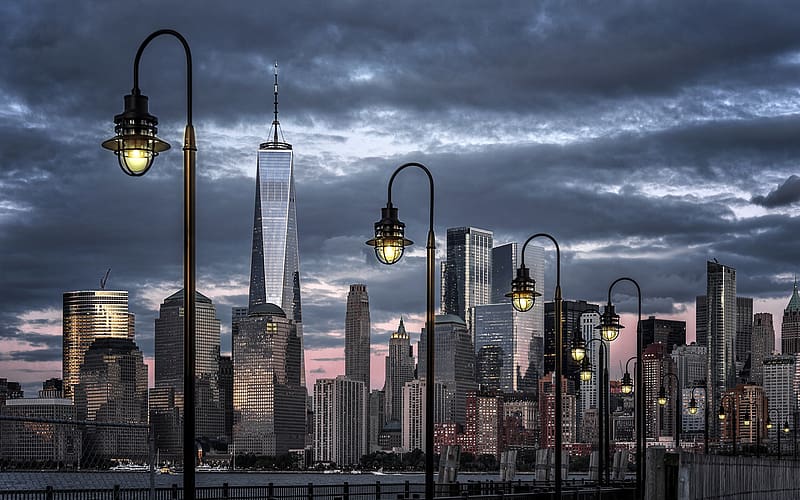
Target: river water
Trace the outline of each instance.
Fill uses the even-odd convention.
[[[424,473],[382,474],[363,473],[359,474],[337,473],[331,474],[315,473],[267,472],[197,472],[196,477],[196,486],[220,486],[225,483],[231,486],[264,486],[271,483],[277,486],[296,486],[311,483],[315,485],[348,484],[373,484],[378,481],[384,484],[403,483],[408,480],[411,484],[424,484]],[[150,476],[148,472],[93,472],[89,471],[67,472],[34,471],[30,472],[15,472],[0,472],[0,491],[43,489],[50,486],[57,490],[70,489],[107,489],[118,485],[122,488],[149,488]],[[169,487],[176,483],[181,488],[182,474],[154,474],[156,488]],[[460,473],[458,478],[460,482],[498,480],[499,474]],[[518,474],[517,478],[524,481],[533,479],[532,473]]]

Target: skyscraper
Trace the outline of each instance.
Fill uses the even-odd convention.
[[[772,314],[768,313],[755,313],[753,320],[751,363],[750,377],[753,383],[763,386],[763,373],[764,361],[766,357],[771,355],[775,349],[775,337]]]
[[[128,312],[128,291],[90,290],[88,291],[72,291],[63,293],[63,365],[64,398],[74,398],[74,388],[80,381],[80,369],[86,351],[97,337],[108,337],[134,339],[134,316]]]
[[[784,422],[790,421],[796,406],[797,391],[795,385],[797,374],[797,358],[793,355],[766,356],[763,363],[763,386],[765,395],[768,401],[769,410],[772,412],[773,426],[769,431],[770,438],[775,438],[778,430],[782,428]]]
[[[610,351],[609,343],[601,338],[600,332],[596,328],[600,323],[600,314],[594,310],[580,315],[580,324],[581,334],[586,346],[586,357],[593,368],[593,374],[591,379],[587,381],[580,381],[580,397],[579,406],[581,417],[586,410],[593,408],[598,408],[598,380],[604,368],[600,366],[599,357],[602,342],[605,346],[606,362],[610,366],[608,355]],[[596,338],[596,342],[591,340]]]
[[[564,299],[562,307],[564,325],[563,326],[564,337],[562,357],[563,375],[573,382],[578,382],[580,365],[572,361],[570,353],[570,340],[575,331],[581,328],[580,323],[581,315],[587,312],[599,312],[599,306],[582,300],[573,301]],[[545,330],[543,370],[545,374],[555,370],[555,304],[551,301],[544,304],[544,326]]]
[[[434,379],[437,383],[441,383],[454,393],[454,403],[453,410],[446,421],[464,424],[466,395],[476,390],[475,354],[474,347],[465,323],[462,319],[454,315],[436,315],[435,322],[435,364]],[[427,376],[426,362],[427,332],[423,327],[418,349],[418,378],[422,379]]]
[[[544,301],[536,300],[531,310],[524,313],[515,312],[512,316],[515,366],[519,368],[519,378],[517,368],[512,368],[514,375],[513,390],[534,393],[538,390],[538,379],[543,373],[544,323]],[[510,285],[520,261],[517,243],[509,243],[492,248],[492,283],[491,304],[510,304],[510,298],[504,295],[510,291]],[[531,277],[536,281],[538,291],[543,293],[544,275],[544,248],[529,244],[526,248],[524,263],[530,270]],[[472,331],[477,352],[485,344],[478,342],[476,329],[473,324]]]
[[[645,396],[645,414],[646,436],[654,438],[661,436],[671,436],[673,432],[674,404],[669,404],[661,408],[656,399],[663,384],[667,392],[668,401],[673,402],[680,388],[675,387],[672,377],[665,378],[665,374],[673,372],[672,364],[665,345],[660,343],[652,343],[642,353]]]
[[[533,340],[531,324],[533,318],[514,310],[510,302],[493,304],[477,305],[470,309],[471,316],[470,321],[474,337],[476,355],[478,359],[478,382],[488,388],[510,392],[525,390],[532,391],[534,387],[526,386],[526,381],[534,381],[539,378],[529,373],[531,362],[529,354],[530,346]]]
[[[314,455],[316,461],[335,463],[339,466],[350,465],[358,465],[361,457],[367,453],[367,430],[366,426],[367,398],[367,391],[363,381],[350,379],[344,376],[339,376],[333,379],[318,379],[314,386]]]
[[[442,314],[452,314],[466,321],[469,308],[477,305],[489,303],[491,294],[492,262],[492,253],[493,237],[492,232],[472,227],[459,227],[447,229],[447,259],[443,266],[442,302],[443,306]]]
[[[301,343],[301,383],[305,386],[305,373],[302,352],[302,324],[297,227],[293,156],[292,145],[283,141],[282,133],[278,119],[278,75],[276,62],[275,67],[274,100],[274,118],[270,131],[273,137],[259,146],[257,157],[256,187],[249,299],[249,311],[258,305],[269,304],[278,305],[295,326],[297,335]]]
[[[234,380],[233,384],[234,426],[233,430],[236,453],[253,453],[259,455],[284,455],[291,449],[304,448],[306,432],[306,389],[301,383],[301,343],[293,320],[289,319],[281,308],[274,304],[261,304],[250,307],[248,317],[239,320],[239,332],[233,340]]]
[[[736,358],[740,365],[744,365],[750,356],[752,347],[753,315],[753,299],[749,297],[736,296],[736,301],[736,338],[735,342]]]
[[[388,353],[385,359],[385,379],[384,392],[385,398],[384,423],[393,422],[402,423],[403,405],[402,389],[405,384],[414,379],[414,359],[409,337],[404,326],[402,317],[397,331],[392,334],[389,342]]]
[[[781,352],[784,354],[793,354],[800,353],[800,296],[798,289],[797,281],[795,279],[792,295],[788,304],[784,311],[781,330]]]
[[[74,397],[77,413],[77,419],[96,422],[135,423],[147,423],[148,371],[141,352],[132,339],[119,337],[98,337],[86,351],[80,370],[80,382],[74,389]],[[89,434],[84,442],[93,452],[96,458],[142,460],[147,454],[147,429],[120,428],[99,426],[86,430]]]
[[[370,387],[370,327],[369,300],[366,285],[362,284],[351,284],[347,299],[345,325],[345,374],[349,379],[363,382],[368,392]]]
[[[735,269],[717,262],[708,261],[707,266],[706,322],[706,343],[708,359],[706,379],[710,408],[718,408],[721,396],[726,391],[732,389],[736,386],[735,343],[737,321],[736,306],[736,273]]]
[[[220,357],[220,323],[216,316],[216,310],[211,299],[196,291],[195,302],[196,321],[195,326],[195,403],[196,437],[215,439],[224,435],[224,409],[220,398],[219,383]],[[155,388],[171,387],[174,391],[175,404],[181,415],[183,410],[184,388],[183,373],[183,350],[184,328],[183,315],[184,291],[182,289],[163,300],[158,317],[155,321]],[[158,447],[163,449],[162,443],[157,443]],[[179,455],[180,449],[172,451]]]
[[[686,321],[659,319],[654,316],[650,316],[649,318],[642,320],[641,329],[644,347],[652,343],[657,342],[664,343],[669,354],[675,346],[686,345]]]
[[[707,350],[705,346],[698,345],[696,342],[689,345],[679,346],[672,350],[671,357],[679,380],[683,388],[704,387],[707,374]]]

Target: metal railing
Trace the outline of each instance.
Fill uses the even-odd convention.
[[[303,485],[276,485],[272,483],[256,486],[231,486],[224,482],[221,486],[196,487],[196,499],[201,500],[361,500],[366,499],[387,500],[424,498],[424,484],[406,481],[402,483],[385,483],[321,485],[310,483]],[[183,490],[176,485],[165,488],[121,488],[117,486],[111,489],[57,490],[50,487],[44,489],[0,492],[0,500],[150,500],[152,495],[152,500],[183,500]],[[469,498],[490,500],[495,498],[514,499],[552,499],[554,485],[550,482],[521,480],[512,482],[472,481],[436,486],[436,498],[447,499],[460,499]],[[597,487],[583,480],[563,481],[563,498],[579,500],[635,499],[633,484],[625,483],[603,488]]]

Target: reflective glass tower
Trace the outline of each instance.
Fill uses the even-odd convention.
[[[257,168],[249,301],[248,307],[271,303],[278,305],[294,323],[302,346],[302,323],[299,274],[299,260],[292,146],[279,137],[277,62],[275,66],[274,101],[274,120],[271,128],[272,138],[260,145],[257,154]],[[301,369],[302,385],[306,384],[303,358],[301,355]]]

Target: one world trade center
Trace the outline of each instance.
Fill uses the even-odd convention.
[[[257,168],[249,301],[249,309],[260,304],[272,303],[281,306],[288,319],[294,320],[302,344],[302,324],[299,270],[299,262],[293,156],[292,145],[284,141],[278,118],[278,75],[276,62],[274,89],[274,116],[268,141],[260,144],[257,155]],[[305,385],[304,357],[301,353],[301,384]]]

